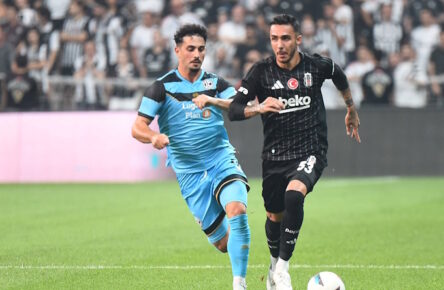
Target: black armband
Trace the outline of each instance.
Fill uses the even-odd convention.
[[[245,112],[244,112],[247,105],[245,104],[236,103],[233,101],[230,105],[229,107],[228,116],[231,122],[232,121],[244,120],[246,119],[245,114]]]

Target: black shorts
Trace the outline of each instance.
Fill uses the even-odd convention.
[[[263,160],[262,169],[262,176],[263,180],[262,185],[262,197],[263,195],[265,209],[269,212],[274,213],[280,213],[285,209],[284,198],[285,192],[288,185],[291,180],[298,180],[305,184],[307,188],[307,193],[311,192],[314,186],[322,174],[323,170],[326,166],[326,159],[312,155],[306,158],[287,161],[275,161]]]

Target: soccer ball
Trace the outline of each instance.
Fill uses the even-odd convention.
[[[345,286],[343,282],[340,277],[336,274],[332,272],[320,272],[311,278],[308,283],[307,290],[345,290]]]

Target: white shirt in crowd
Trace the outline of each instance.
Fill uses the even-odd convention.
[[[355,61],[346,66],[345,73],[349,80],[349,84],[352,96],[356,107],[359,107],[363,99],[363,92],[361,82],[362,77],[368,72],[374,68],[374,64],[372,61],[364,62]]]
[[[51,13],[51,19],[62,19],[65,17],[71,3],[71,0],[45,0],[44,3],[47,7]]]
[[[416,51],[419,68],[423,71],[427,71],[427,67],[429,58],[433,47],[439,43],[440,27],[436,24],[427,27],[421,26],[417,27],[412,31],[411,36],[411,44],[415,51]]]
[[[394,73],[394,105],[398,107],[417,108],[425,107],[427,103],[427,93],[425,87],[418,86],[418,82],[421,82],[421,73],[418,69],[416,64],[411,61],[405,61],[407,62],[402,62],[395,68]]]

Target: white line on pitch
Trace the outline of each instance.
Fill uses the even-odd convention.
[[[119,265],[40,265],[0,265],[0,270],[16,269],[29,270],[129,270],[133,269],[140,270],[182,270],[205,269],[229,269],[232,267],[228,265],[167,265],[161,266],[152,265],[154,266],[132,265],[127,266]],[[362,269],[409,270],[411,269],[416,270],[444,270],[444,265],[355,265],[351,264],[337,265],[334,264],[330,265],[318,265],[297,264],[289,266],[292,268],[306,268],[311,269],[315,268],[328,269]],[[261,264],[254,265],[249,265],[248,268],[267,268],[269,265]]]

